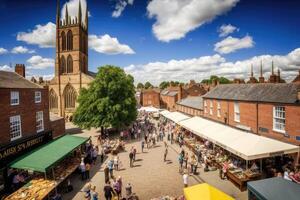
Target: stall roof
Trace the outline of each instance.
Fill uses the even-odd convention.
[[[165,115],[165,117],[171,120],[176,123],[177,123],[184,120],[189,119],[190,117],[179,112],[170,112],[169,114]]]
[[[150,107],[142,107],[138,109],[139,111],[152,112],[159,112],[159,109],[152,106],[148,106]]]
[[[167,110],[164,110],[159,113],[165,117],[169,114],[171,113],[171,112]]]
[[[55,164],[62,159],[68,154],[74,150],[79,146],[89,140],[89,138],[79,137],[77,136],[65,135],[46,144],[41,147],[26,154],[10,164],[10,168],[21,169],[30,170],[40,172],[46,172],[47,169]]]
[[[290,200],[299,200],[300,194],[300,187],[298,184],[294,183],[291,181],[286,180],[280,177],[274,177],[276,178],[272,178],[255,181],[249,182],[247,184],[248,190],[250,191],[257,196],[259,200],[270,200],[268,199],[277,200],[281,200],[285,199]]]
[[[299,151],[299,147],[297,146],[282,142],[272,139],[266,137],[260,136],[233,128],[225,125],[202,118],[198,117],[195,117],[179,122],[179,125],[199,136],[208,140],[238,156],[246,160],[251,160],[263,158],[270,157],[277,155],[287,154],[291,153],[295,153]]]

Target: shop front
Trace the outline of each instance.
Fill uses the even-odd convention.
[[[9,192],[11,181],[8,176],[8,164],[31,150],[32,150],[52,140],[52,131],[48,131],[50,132],[45,132],[33,135],[33,136],[15,141],[11,143],[0,148],[0,197],[6,193]]]

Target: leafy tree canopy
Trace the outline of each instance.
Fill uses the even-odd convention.
[[[167,88],[170,84],[168,81],[164,81],[160,83],[159,88],[163,90],[163,89]]]
[[[224,77],[220,77],[213,75],[209,78],[211,79],[203,79],[201,82],[201,83],[212,84],[212,83],[214,80],[218,80],[220,84],[228,84],[232,82],[228,79]]]
[[[89,128],[93,127],[97,128],[102,127],[110,127],[121,128],[130,124],[136,119],[137,115],[134,82],[133,77],[126,74],[121,68],[114,66],[107,65],[99,68],[95,79],[91,83],[88,89],[83,88],[80,92],[78,99],[79,105],[75,112],[73,122],[81,128]]]
[[[145,89],[149,89],[149,88],[153,87],[151,83],[150,82],[146,82],[144,86]]]
[[[138,89],[143,89],[144,87],[145,86],[141,83],[138,83],[137,86]]]

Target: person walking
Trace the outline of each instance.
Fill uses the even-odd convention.
[[[79,168],[80,168],[80,169],[82,181],[86,180],[85,179],[85,175],[86,177],[85,172],[86,174],[85,170],[86,172],[85,164],[82,158]]]
[[[85,166],[85,179],[89,179],[90,177],[90,171],[91,165],[88,163],[86,163]]]
[[[130,163],[130,167],[133,167],[133,158],[134,154],[133,156],[133,151],[130,151],[129,155]]]
[[[117,180],[119,188],[119,191],[117,193],[120,198],[122,197],[122,187],[123,185],[121,176],[119,176]]]
[[[104,189],[104,195],[106,200],[112,200],[112,196],[116,193],[113,191],[113,189],[110,184],[110,181],[107,181],[105,185],[103,191]]]
[[[101,147],[100,152],[100,157],[101,165],[103,163],[104,159],[104,151],[103,147]]]
[[[126,192],[126,198],[128,198],[132,196],[132,187],[130,183],[128,183],[125,188]]]
[[[98,197],[98,193],[96,191],[96,186],[92,186],[91,193],[91,200],[98,200],[99,198]]]
[[[168,153],[168,147],[165,148],[164,157],[164,162],[166,162],[166,158]]]
[[[117,172],[119,169],[119,158],[117,154],[114,158],[114,167]]]
[[[108,161],[108,166],[110,177],[113,178],[113,176],[114,162],[112,158]]]
[[[109,180],[109,169],[107,165],[105,165],[104,172],[105,182],[106,184]]]
[[[96,148],[95,146],[92,153],[92,157],[93,163],[95,166],[96,162],[98,156],[98,152],[99,150],[97,145]]]
[[[141,148],[143,154],[144,147],[144,143],[146,142],[142,141],[141,144]]]
[[[90,182],[86,183],[86,184],[83,189],[83,192],[85,192],[85,196],[84,194],[85,199],[86,199],[90,200],[91,198],[91,182]]]
[[[136,159],[136,155],[137,151],[135,147],[133,149],[133,161],[137,160]]]
[[[188,175],[186,171],[187,170],[184,170],[183,179],[184,187],[188,187]]]
[[[183,153],[180,153],[178,158],[179,164],[179,172],[182,173],[184,158]]]

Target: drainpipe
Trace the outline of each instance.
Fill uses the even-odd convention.
[[[256,102],[256,134],[259,134],[258,128],[259,126],[259,122],[258,119],[259,121],[258,110],[258,102]]]

